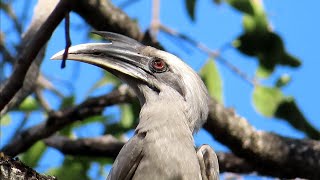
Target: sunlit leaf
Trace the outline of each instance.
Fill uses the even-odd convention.
[[[213,59],[209,59],[208,61],[201,70],[200,72],[200,76],[201,76],[203,80],[206,85],[210,95],[211,96],[218,100],[219,102],[223,103],[223,87],[221,78],[218,70],[214,60]]]
[[[18,110],[20,111],[29,112],[37,110],[39,107],[39,105],[35,98],[31,96],[28,96],[28,97],[24,99],[22,103],[19,105]]]
[[[288,74],[284,74],[280,76],[280,77],[276,82],[276,87],[280,88],[287,85],[291,80],[291,78]]]
[[[273,117],[279,105],[283,99],[284,97],[282,93],[278,88],[274,88],[261,86],[257,86],[254,88],[253,97],[253,103],[256,110],[263,115],[269,117]]]
[[[188,14],[190,18],[194,21],[195,19],[195,12],[196,0],[185,0],[185,3]]]
[[[10,124],[11,122],[11,118],[9,114],[6,114],[0,117],[0,126],[6,126]]]
[[[124,128],[128,128],[132,127],[134,121],[134,117],[132,108],[130,104],[123,104],[125,105],[120,105],[121,113],[121,118],[120,123]]]
[[[256,72],[257,77],[261,78],[265,78],[269,77],[272,73],[273,71],[273,67],[272,69],[268,69],[263,66],[260,65],[257,69]]]
[[[35,168],[37,165],[42,156],[45,151],[47,147],[46,146],[42,141],[39,141],[36,143],[24,153],[23,154],[21,157],[22,162],[26,163],[29,166]]]

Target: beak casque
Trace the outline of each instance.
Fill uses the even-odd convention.
[[[99,35],[111,42],[105,43],[91,43],[83,44],[72,46],[68,49],[67,59],[72,60],[88,63],[93,65],[98,66],[116,75],[122,76],[123,74],[143,81],[147,81],[147,75],[151,73],[148,69],[148,61],[150,57],[142,55],[138,52],[145,46],[134,40],[125,36],[109,32],[94,31],[96,32],[92,32]],[[51,57],[52,60],[63,59],[64,49]]]

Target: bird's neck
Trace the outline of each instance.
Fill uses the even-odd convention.
[[[136,130],[138,132],[149,132],[156,131],[160,133],[159,136],[164,134],[168,134],[172,138],[182,138],[180,137],[187,138],[193,142],[192,131],[189,126],[188,122],[189,123],[186,111],[188,109],[186,101],[180,96],[175,96],[175,94],[170,93],[170,95],[160,92],[159,94],[152,96],[149,95],[142,106],[140,113],[140,118],[139,123]]]

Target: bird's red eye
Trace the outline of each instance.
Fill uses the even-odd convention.
[[[151,66],[152,70],[154,70],[156,72],[163,72],[167,70],[167,64],[161,59],[157,59],[159,58],[155,59],[151,62]]]

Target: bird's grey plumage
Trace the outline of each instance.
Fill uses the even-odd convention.
[[[68,58],[96,65],[109,71],[117,76],[132,87],[136,93],[141,104],[140,120],[134,135],[121,150],[113,165],[113,167],[108,177],[109,180],[122,180],[131,179],[138,180],[155,179],[164,180],[175,179],[179,180],[218,179],[218,174],[217,159],[212,149],[208,146],[201,147],[197,153],[194,146],[193,133],[197,131],[206,120],[208,113],[208,109],[209,97],[205,86],[200,78],[191,68],[178,58],[171,54],[151,47],[145,46],[130,38],[118,34],[107,32],[94,32],[112,42],[109,43],[99,43],[85,44],[74,46],[69,49]],[[53,59],[61,59],[63,51],[54,55]]]

